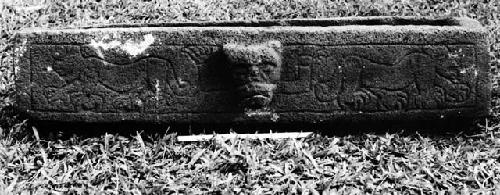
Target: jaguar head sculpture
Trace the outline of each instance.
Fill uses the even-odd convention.
[[[279,80],[282,62],[281,55],[282,49],[279,41],[270,41],[260,44],[252,44],[248,45],[242,44],[226,44],[223,46],[223,50],[229,62],[236,87],[238,93],[241,98],[241,106],[246,110],[255,110],[266,109],[272,100],[274,91]]]

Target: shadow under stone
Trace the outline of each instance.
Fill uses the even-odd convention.
[[[174,133],[181,135],[211,134],[215,133],[220,134],[224,134],[233,132],[238,133],[247,133],[294,132],[311,132],[330,137],[338,136],[395,133],[411,135],[418,132],[423,135],[432,136],[455,136],[459,134],[475,134],[481,130],[479,125],[485,120],[477,119],[448,119],[450,120],[430,121],[383,121],[322,123],[293,123],[285,124],[263,123],[254,124],[250,123],[242,124],[229,123],[225,124],[173,124],[128,122],[112,123],[78,123],[47,121],[35,121],[30,123],[30,125],[36,127],[41,137],[48,140],[57,139],[64,140],[74,136],[82,138],[99,137],[106,133],[111,134],[117,134],[125,136],[135,136],[138,132],[144,137]]]

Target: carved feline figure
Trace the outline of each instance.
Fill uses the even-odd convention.
[[[430,56],[424,53],[410,53],[402,57],[391,65],[381,64],[353,55],[340,59],[330,60],[330,66],[339,68],[333,68],[331,72],[318,72],[317,78],[328,78],[328,80],[320,80],[316,81],[315,90],[316,96],[319,100],[324,102],[336,100],[341,108],[347,110],[367,111],[384,110],[419,109],[433,108],[446,105],[459,105],[467,103],[471,96],[471,88],[467,84],[467,78],[473,78],[469,75],[474,73],[473,68],[465,69],[459,66],[451,60],[441,59],[434,59]]]
[[[225,54],[230,64],[234,81],[238,92],[241,98],[241,105],[245,110],[267,109],[267,107],[272,100],[277,81],[279,81],[281,65],[282,65],[281,53],[282,51],[280,42],[276,41],[270,41],[262,44],[247,45],[237,44],[226,44],[223,48]]]

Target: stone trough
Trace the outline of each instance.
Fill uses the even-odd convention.
[[[72,29],[28,29],[19,34],[21,52],[15,64],[17,95],[17,107],[35,120],[75,122],[113,122],[124,121],[174,123],[214,123],[253,122],[274,123],[397,120],[431,120],[480,117],[488,114],[490,101],[489,64],[487,34],[478,22],[465,18],[359,17],[325,19],[150,24],[146,25],[114,25]]]

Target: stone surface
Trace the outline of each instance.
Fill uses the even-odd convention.
[[[268,105],[272,100],[276,87],[277,89],[276,83],[279,82],[282,62],[281,46],[280,42],[273,41],[258,45],[249,45],[227,44],[223,45],[223,51],[228,61],[236,86],[236,90],[240,97],[240,107],[247,111],[269,111]]]
[[[488,115],[490,94],[488,46],[486,40],[487,32],[475,21],[464,18],[447,18],[441,19],[419,18],[371,17],[313,20],[292,20],[237,22],[179,23],[134,26],[120,25],[91,28],[50,30],[42,29],[29,29],[18,35],[23,41],[22,50],[16,63],[17,107],[36,120],[105,122],[122,121],[168,122],[299,122],[387,120],[409,120],[474,117]]]

